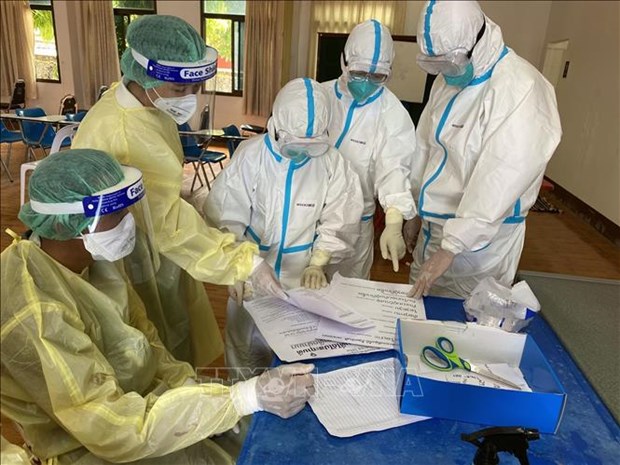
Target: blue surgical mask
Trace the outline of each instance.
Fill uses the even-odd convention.
[[[447,85],[453,86],[461,88],[465,88],[472,80],[474,76],[474,70],[473,65],[470,61],[467,65],[463,74],[456,76],[449,76],[443,75]]]
[[[380,86],[371,82],[367,80],[363,80],[361,81],[350,81],[346,84],[349,90],[354,99],[358,102],[363,102],[373,94]]]

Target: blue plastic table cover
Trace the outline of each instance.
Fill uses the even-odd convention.
[[[470,433],[489,426],[439,419],[432,419],[389,430],[367,433],[349,438],[331,437],[308,406],[293,418],[285,420],[269,413],[261,412],[254,415],[238,460],[238,465],[270,465],[415,464],[471,464],[477,447],[460,440],[461,433]],[[532,335],[558,376],[567,394],[567,405],[557,435],[541,434],[541,439],[529,442],[528,454],[531,465],[581,465],[620,464],[620,427],[566,351],[548,324],[538,315],[526,331]],[[432,297],[426,297],[425,304],[428,319],[464,321],[464,312],[461,300]],[[322,373],[349,366],[396,356],[395,350],[378,353],[312,360]],[[520,463],[511,455],[502,451],[499,455],[501,465]],[[501,425],[506,426],[528,426],[524,425]]]

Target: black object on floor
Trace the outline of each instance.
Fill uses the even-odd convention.
[[[562,212],[548,201],[544,197],[538,196],[534,205],[532,206],[531,211],[538,212],[553,213],[557,214]]]
[[[470,434],[461,433],[461,439],[474,445],[478,448],[473,463],[475,465],[496,465],[500,463],[497,452],[508,452],[516,457],[521,465],[529,465],[529,461],[527,455],[528,441],[533,440],[538,440],[540,437],[538,430],[519,427],[493,427],[480,430]]]

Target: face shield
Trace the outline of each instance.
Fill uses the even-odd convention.
[[[330,146],[326,135],[322,135],[314,137],[303,138],[294,136],[284,131],[277,131],[277,142],[282,156],[295,161],[300,161],[306,157],[311,158],[316,158],[321,156],[328,152]]]
[[[468,50],[464,49],[456,49],[443,55],[433,56],[422,54],[417,54],[417,64],[426,72],[433,75],[442,74],[445,76],[458,76],[464,74],[466,70],[471,62],[470,54]]]
[[[72,214],[80,214],[93,219],[87,231],[75,239],[82,239],[86,248],[96,260],[115,261],[121,259],[138,261],[149,260],[149,269],[158,268],[159,264],[158,257],[153,246],[153,230],[151,218],[146,200],[142,174],[138,169],[122,165],[124,179],[115,185],[85,197],[81,201],[61,203],[46,203],[31,199],[30,206],[36,213],[49,215]],[[107,224],[113,225],[108,229]]]
[[[135,50],[131,49],[132,56],[146,71],[147,75],[164,83],[170,83],[182,85],[189,85],[206,82],[203,89],[206,99],[206,108],[214,109],[215,100],[217,65],[218,51],[208,46],[205,54],[201,61],[187,63],[168,61],[155,61],[149,59]],[[186,95],[181,97],[163,97],[158,94],[155,87],[153,91],[157,98],[152,99],[147,91],[147,95],[155,107],[172,117],[179,126],[187,122],[196,111],[198,99],[195,94]],[[200,123],[202,129],[212,129],[212,118],[208,118],[205,124]]]

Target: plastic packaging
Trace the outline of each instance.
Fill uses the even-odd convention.
[[[497,327],[510,332],[518,332],[526,327],[540,310],[540,304],[528,284],[524,281],[519,282],[511,288],[506,287],[499,283],[493,278],[484,278],[476,287],[464,303],[465,311],[468,321],[486,326]]]

